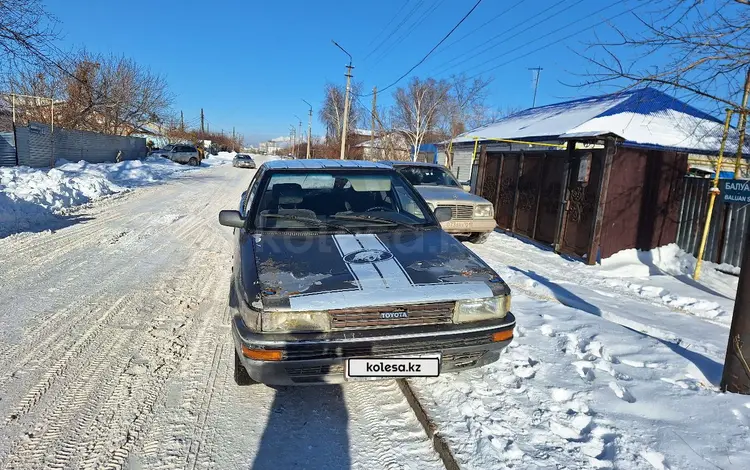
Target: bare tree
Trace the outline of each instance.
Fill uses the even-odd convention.
[[[52,42],[57,39],[56,22],[47,12],[40,0],[1,0],[0,5],[0,67],[0,78],[6,79],[21,70],[36,69],[43,66],[50,66],[54,61],[54,49]]]
[[[414,149],[412,160],[416,161],[418,154],[419,147],[428,133],[439,133],[438,125],[442,114],[446,112],[450,97],[451,84],[445,80],[437,80],[430,78],[423,80],[413,77],[406,88],[398,87],[393,95],[395,103],[392,112],[393,123],[398,131],[403,132]]]
[[[39,96],[54,96],[56,100],[56,122],[62,127],[120,135],[129,135],[136,132],[145,124],[165,121],[171,99],[164,79],[127,58],[111,55],[93,55],[83,51],[56,70],[42,69],[33,73],[20,72],[11,80],[12,88],[20,93]],[[37,118],[38,111],[32,106],[21,106],[25,108],[21,114],[29,120],[46,120]]]
[[[448,101],[441,125],[451,140],[470,129],[474,129],[488,124],[500,118],[498,112],[485,105],[492,79],[481,77],[469,78],[464,74],[451,76],[451,88]],[[450,169],[452,165],[452,155],[448,152],[446,164]]]
[[[654,10],[646,14],[633,14],[642,26],[641,30],[619,28],[615,23],[611,26],[619,38],[614,41],[599,41],[587,51],[586,58],[596,65],[596,69],[584,80],[584,84],[612,83],[617,86],[626,83],[629,87],[645,84],[664,89],[669,88],[713,101],[721,107],[739,107],[744,79],[750,64],[750,9],[748,0],[718,0],[711,2],[700,0],[657,0],[648,2]]]
[[[344,86],[331,83],[325,84],[325,96],[323,106],[319,112],[319,118],[326,128],[326,139],[331,143],[340,143],[343,125],[346,92]],[[355,97],[359,94],[361,87],[360,83],[353,83],[348,123],[348,129],[352,130],[355,129],[355,124],[360,121],[361,113],[361,109]]]

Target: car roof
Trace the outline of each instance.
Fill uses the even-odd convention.
[[[374,162],[361,160],[315,159],[296,159],[294,160],[274,160],[264,163],[264,166],[269,169],[362,169],[391,169],[391,167],[382,164],[378,162]]]
[[[391,166],[417,166],[434,167],[445,168],[444,166],[439,164],[428,162],[423,162],[401,161],[380,161],[379,163]]]

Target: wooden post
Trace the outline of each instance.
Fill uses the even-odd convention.
[[[499,160],[499,165],[497,175],[497,185],[495,193],[493,202],[495,219],[497,223],[497,219],[499,211],[499,196],[502,184],[503,168],[505,154],[501,152]]]
[[[515,233],[516,224],[517,216],[517,208],[519,197],[519,184],[522,174],[523,170],[524,158],[524,154],[522,151],[519,158],[518,173],[515,186],[513,208],[511,224],[511,232]]]
[[[589,243],[586,263],[590,265],[596,264],[598,251],[600,246],[602,227],[606,204],[611,169],[615,152],[615,139],[607,136],[605,146],[605,153],[601,167],[601,175],[595,198],[595,211]]]
[[[750,395],[750,229],[746,235],[743,257],[734,308],[721,383],[721,389],[725,391]]]
[[[546,160],[547,156],[546,152],[542,154],[540,159],[541,161],[538,179],[539,184],[538,189],[536,196],[536,201],[533,220],[533,224],[531,238],[535,239],[536,232],[537,222],[541,197],[542,195],[544,175],[544,167]]]
[[[572,161],[575,150],[575,141],[567,141],[567,155],[565,161],[561,184],[560,195],[560,210],[559,208],[554,241],[554,248],[555,252],[559,253],[562,245],[562,240],[565,230],[568,199],[568,188]]]
[[[477,174],[477,181],[474,190],[474,194],[481,196],[483,192],[487,169],[488,163],[486,151],[486,145],[482,144],[479,149],[479,166]]]

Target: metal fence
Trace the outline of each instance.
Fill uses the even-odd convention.
[[[750,206],[738,204],[725,204],[717,201],[712,216],[705,252],[704,259],[715,263],[725,263],[736,267],[740,267],[743,251],[743,244],[747,232],[750,228]],[[704,178],[685,177],[684,182],[677,241],[678,246],[687,252],[697,256],[706,217],[710,189],[712,185],[712,180]]]
[[[15,138],[13,132],[0,132],[0,167],[7,166],[14,166],[17,164]]]
[[[77,162],[82,160],[93,163],[115,162],[119,152],[121,160],[131,160],[145,158],[147,150],[145,138],[109,135],[92,132],[55,128],[53,132],[49,125],[37,123],[31,123],[26,127],[15,127],[15,154],[17,164],[37,168],[54,166],[55,161],[61,159]]]

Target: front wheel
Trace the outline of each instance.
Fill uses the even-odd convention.
[[[191,157],[188,162],[189,165],[192,166],[198,166],[199,164],[198,160],[194,157]]]
[[[490,233],[490,232],[486,233],[475,233],[471,235],[468,239],[469,242],[476,244],[481,244],[486,242],[489,237]]]
[[[247,371],[240,361],[239,357],[237,352],[235,350],[234,379],[236,384],[240,386],[246,386],[258,383],[250,377]]]

